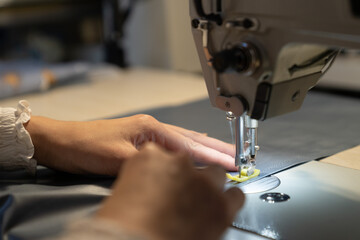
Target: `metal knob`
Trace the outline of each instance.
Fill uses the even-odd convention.
[[[253,46],[245,42],[243,42],[238,45],[230,49],[226,49],[214,55],[212,61],[212,65],[218,73],[222,73],[230,69],[234,70],[238,72],[246,75],[250,75],[255,72],[256,69],[260,66],[260,62],[257,51]]]

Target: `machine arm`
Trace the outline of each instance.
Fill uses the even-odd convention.
[[[360,0],[261,0],[190,0],[190,12],[192,23],[192,31],[211,103],[216,107],[232,114],[238,119],[236,123],[238,135],[236,145],[237,165],[247,168],[251,167],[250,160],[255,157],[256,149],[247,150],[248,145],[256,146],[255,142],[248,133],[252,129],[243,124],[248,117],[251,121],[262,120],[294,111],[300,108],[308,90],[314,86],[322,75],[328,70],[342,47],[360,48]]]

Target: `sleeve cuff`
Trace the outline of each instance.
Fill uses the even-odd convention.
[[[17,109],[11,108],[0,108],[0,169],[8,171],[23,169],[27,169],[31,174],[35,174],[37,165],[36,160],[32,158],[34,154],[34,146],[30,136],[23,124],[28,122],[31,117],[31,110],[27,101],[21,100],[18,104]]]

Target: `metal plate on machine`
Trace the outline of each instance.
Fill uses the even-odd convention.
[[[273,176],[269,176],[257,180],[248,184],[244,184],[235,182],[229,180],[225,185],[225,189],[227,189],[233,187],[239,187],[245,194],[250,193],[258,193],[268,191],[277,187],[280,185],[280,181],[277,177]]]
[[[360,171],[337,166],[329,164],[313,161],[308,163],[301,165],[275,175],[280,179],[281,185],[269,192],[283,193],[287,195],[291,198],[281,202],[271,202],[263,201],[261,197],[264,193],[246,194],[246,203],[235,219],[234,226],[240,229],[255,232],[260,235],[274,239],[356,239],[360,234],[359,222],[360,216]]]

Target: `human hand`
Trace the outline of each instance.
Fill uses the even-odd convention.
[[[103,205],[95,217],[116,223],[125,231],[131,234],[142,236],[150,240],[193,240],[205,239],[210,240],[219,239],[223,232],[231,223],[237,211],[244,204],[244,194],[237,188],[232,188],[223,193],[223,185],[225,181],[225,171],[218,167],[209,167],[203,170],[197,170],[193,168],[190,158],[183,154],[171,154],[153,144],[148,144],[137,154],[125,163],[117,180],[114,185],[112,195],[106,199]]]
[[[42,165],[52,168],[73,173],[87,173],[109,175],[116,175],[118,172],[124,160],[129,158],[135,155],[143,144],[149,142],[153,142],[161,146],[170,151],[177,152],[185,152],[195,161],[207,164],[217,164],[229,170],[235,170],[233,146],[213,138],[208,137],[203,134],[159,122],[151,116],[145,115],[134,115],[136,116],[109,120],[104,120],[84,122],[75,122],[59,121],[47,118],[33,116],[25,126],[29,132],[35,147],[35,153],[34,158]]]

